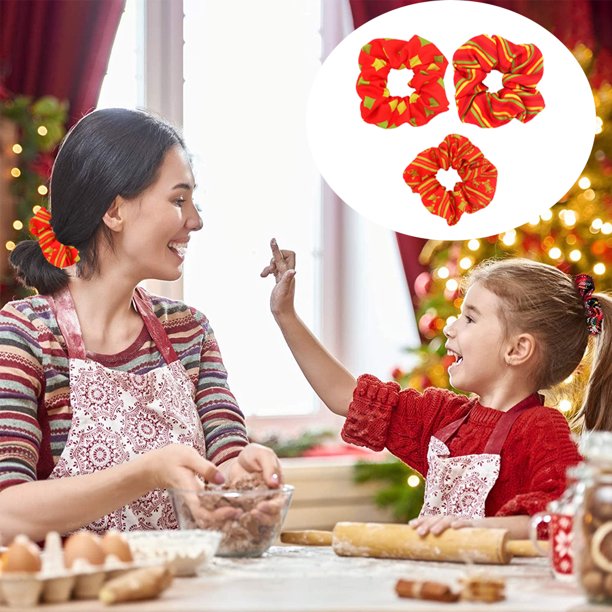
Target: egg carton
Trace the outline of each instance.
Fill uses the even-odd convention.
[[[36,573],[16,572],[0,574],[0,603],[13,607],[23,607],[34,606],[41,602],[46,603],[61,603],[74,599],[80,600],[97,599],[100,589],[106,581],[135,569],[152,566],[150,562],[136,561],[131,563],[111,562],[102,567],[94,567],[65,570],[52,574],[41,571]]]

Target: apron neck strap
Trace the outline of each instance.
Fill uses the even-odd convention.
[[[524,411],[543,404],[543,397],[538,394],[533,394],[520,402],[509,410],[503,413],[490,435],[483,452],[487,454],[500,454],[502,448],[505,442],[511,428],[518,416]],[[464,416],[452,422],[441,429],[434,434],[437,439],[446,444],[449,439],[455,434],[460,427],[467,419],[471,411],[471,408]]]
[[[460,427],[467,419],[471,411],[471,408],[465,415],[443,427],[443,428],[435,432],[434,436],[442,442],[446,444],[449,439],[455,434]]]
[[[533,394],[516,405],[509,410],[503,413],[490,436],[484,449],[484,453],[496,454],[500,454],[507,437],[514,423],[521,413],[527,410],[543,404],[543,399],[541,395],[537,394]]]
[[[52,297],[48,297],[52,303],[54,313],[61,333],[65,341],[69,359],[86,359],[86,353],[82,337],[82,332],[72,297],[68,288],[66,287]]]
[[[167,364],[177,361],[178,357],[161,323],[155,314],[150,296],[141,288],[137,286],[134,292],[134,300],[136,307],[157,347]]]
[[[71,293],[67,287],[49,298],[60,330],[66,343],[69,359],[86,359],[86,351],[83,341],[81,329]],[[179,359],[161,323],[155,314],[150,298],[139,286],[134,289],[134,304],[155,344],[165,360],[169,364]]]

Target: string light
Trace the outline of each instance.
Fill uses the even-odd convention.
[[[603,129],[603,121],[601,117],[597,116],[596,117],[596,123],[595,134],[599,134],[602,133]]]
[[[597,275],[601,276],[601,275],[605,274],[606,270],[606,265],[600,262],[593,266],[593,272]]]
[[[22,228],[23,230],[23,225],[22,221],[18,220],[15,220],[12,225],[15,230],[20,231]]]
[[[12,241],[7,241],[5,244],[5,248],[9,251],[11,251],[15,248],[16,244]]]
[[[457,317],[453,315],[450,315],[446,320],[446,325],[451,325],[455,322],[457,321]]]
[[[506,246],[510,246],[514,244],[516,240],[516,232],[515,230],[511,230],[507,232],[502,236],[502,241]]]
[[[584,190],[588,189],[591,185],[591,182],[588,177],[584,176],[579,179],[578,184],[579,187]]]
[[[549,250],[548,254],[551,259],[558,259],[560,258],[562,254],[561,250],[557,247],[554,247]]]
[[[577,239],[576,235],[572,234],[569,234],[566,239],[566,243],[571,246],[576,244],[577,243]]]
[[[437,270],[437,274],[440,279],[445,279],[449,278],[450,274],[449,270],[444,265]]]
[[[533,217],[532,217],[529,222],[529,225],[533,226],[537,226],[540,222],[540,217],[541,216],[537,215]]]
[[[590,189],[585,190],[583,194],[583,197],[588,201],[593,201],[595,198],[595,192],[593,189],[589,188]]]
[[[581,251],[577,249],[573,249],[569,254],[569,259],[573,262],[577,262],[581,259],[582,255]]]
[[[563,382],[563,384],[570,384],[572,383],[574,379],[574,375],[572,374],[570,374]]]
[[[552,219],[552,212],[549,210],[545,211],[540,215],[540,216],[543,221],[548,221]]]
[[[576,224],[577,218],[576,212],[570,209],[566,209],[559,212],[559,216],[563,224],[567,227],[572,227]]]
[[[599,218],[596,218],[592,221],[591,226],[592,228],[597,231],[601,230],[601,229],[603,225],[603,221]]]
[[[42,136],[46,136],[48,132],[48,130],[45,126],[41,125],[42,126],[39,126],[37,130],[38,134]]]
[[[459,261],[459,266],[464,270],[468,270],[473,264],[473,260],[469,257],[464,257]]]
[[[413,487],[418,487],[421,481],[419,477],[417,475],[413,474],[408,477],[407,482],[408,486]]]
[[[41,206],[39,205],[35,205],[32,209],[33,213],[35,214],[40,210]]]
[[[449,279],[446,283],[446,286],[445,284],[447,290],[453,292],[457,290],[459,286],[457,280],[453,279]]]
[[[602,225],[601,230],[602,234],[607,235],[611,234],[612,232],[612,223],[608,222],[607,222]]]
[[[567,399],[563,399],[559,401],[558,408],[563,412],[568,412],[572,407],[572,403]]]
[[[469,250],[473,251],[477,251],[480,247],[480,241],[476,239],[472,239],[470,240],[469,240],[467,245]]]
[[[18,154],[22,153],[23,149],[21,145],[19,144],[14,144],[12,147],[12,149],[13,153]]]
[[[10,172],[11,174],[14,178],[18,178],[21,174],[21,170],[19,168],[15,167],[13,168],[12,168]]]
[[[44,185],[40,185],[37,190],[39,194],[43,196],[47,194],[48,192],[48,190],[46,186]]]

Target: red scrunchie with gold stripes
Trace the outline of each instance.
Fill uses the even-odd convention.
[[[48,262],[57,267],[62,269],[72,265],[79,261],[79,257],[78,250],[74,247],[64,245],[58,241],[51,225],[51,214],[45,207],[40,207],[39,209],[30,220],[29,227],[30,231],[38,240],[41,249]]]
[[[359,55],[359,65],[361,70],[356,87],[361,100],[360,106],[362,118],[367,122],[383,128],[393,128],[405,123],[418,127],[427,123],[435,116],[447,110],[449,105],[444,88],[444,75],[449,62],[433,43],[415,34],[409,41],[390,39],[375,39],[363,46]],[[408,97],[391,96],[387,86],[387,79],[391,69],[412,69],[413,77],[407,84],[415,91]]]
[[[536,87],[543,75],[543,59],[541,51],[533,44],[514,44],[499,36],[479,35],[469,40],[456,51],[453,57],[455,92],[455,99],[460,118],[463,122],[477,125],[484,128],[500,127],[515,118],[526,124],[545,108],[544,99]],[[490,70],[497,70],[503,73],[502,79],[503,87],[495,93],[488,93],[488,88],[483,82]]]
[[[421,152],[404,170],[404,179],[414,192],[419,194],[424,205],[431,213],[444,218],[450,227],[458,222],[463,213],[473,213],[486,207],[491,201],[495,193],[497,180],[497,170],[493,164],[486,159],[480,150],[465,137],[457,134],[452,134],[445,137],[439,147],[432,147]],[[440,169],[447,170],[451,168],[455,169],[463,181],[456,183],[452,191],[447,191],[435,177]]]

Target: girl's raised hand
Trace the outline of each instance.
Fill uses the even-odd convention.
[[[272,252],[272,257],[269,265],[264,268],[261,273],[261,277],[266,277],[271,274],[275,276],[276,284],[271,294],[270,303],[271,311],[275,317],[281,316],[285,314],[290,314],[294,312],[294,305],[295,283],[294,278],[296,273],[295,268],[296,257],[295,252],[288,250],[280,250],[275,239],[272,239],[270,244]]]

